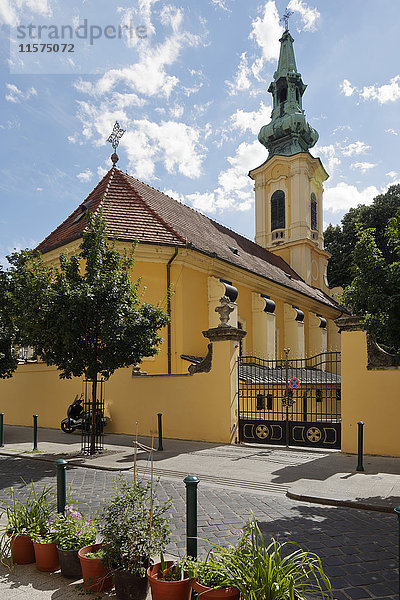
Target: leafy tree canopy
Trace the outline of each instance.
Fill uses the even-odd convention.
[[[379,246],[380,237],[377,228],[362,229],[359,225],[357,232],[357,240],[353,254],[352,272],[354,277],[350,285],[345,288],[343,295],[344,302],[352,309],[355,314],[359,315],[367,330],[388,350],[395,353],[400,357],[400,209],[395,217],[390,219],[386,229],[388,245],[385,253]]]
[[[397,260],[397,256],[394,247],[390,242],[388,232],[388,221],[395,216],[400,206],[400,185],[392,185],[385,194],[378,195],[370,206],[362,205],[351,209],[344,216],[340,225],[335,226],[329,225],[324,233],[325,247],[332,255],[328,263],[328,279],[330,287],[341,286],[345,287],[350,284],[353,277],[351,269],[353,255],[357,241],[357,228],[359,224],[365,229],[375,228],[374,240],[385,261],[389,264]]]
[[[101,215],[89,216],[88,229],[84,235],[79,254],[70,257],[61,253],[59,267],[47,265],[41,256],[31,251],[16,253],[9,258],[12,267],[10,272],[16,319],[23,344],[34,348],[35,352],[49,365],[56,365],[61,372],[59,377],[67,378],[83,376],[95,383],[99,374],[106,379],[118,368],[139,363],[142,358],[155,355],[162,340],[157,331],[168,323],[168,317],[160,308],[141,301],[139,289],[140,281],[132,282],[130,275],[134,260],[133,254],[134,248],[121,254],[108,239],[104,220]]]
[[[0,378],[6,378],[11,377],[17,366],[17,358],[12,348],[17,333],[12,316],[12,305],[10,297],[10,283],[9,278],[0,265]]]

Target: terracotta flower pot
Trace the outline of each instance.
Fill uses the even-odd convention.
[[[230,587],[217,589],[213,589],[209,587],[203,585],[196,581],[193,581],[192,584],[193,589],[199,594],[199,597],[204,598],[210,600],[239,600],[240,591],[235,587]]]
[[[59,563],[59,559],[57,550],[56,543],[39,543],[34,541],[33,543],[35,554],[36,564],[39,571],[46,572],[52,572],[57,571],[60,567]]]
[[[166,581],[159,579],[159,575],[161,572],[161,563],[158,563],[147,569],[147,576],[149,581],[153,600],[191,600],[192,580],[188,578],[180,581]],[[167,561],[165,566],[170,567],[173,563],[173,561]]]
[[[12,559],[14,564],[29,564],[35,562],[35,555],[33,543],[30,536],[26,534],[21,534],[19,535],[10,535],[10,544]]]
[[[121,600],[145,600],[147,596],[148,586],[148,581],[147,577],[143,577],[127,571],[119,570],[114,573],[115,592],[117,597]]]
[[[86,558],[86,553],[96,552],[101,548],[101,544],[92,544],[79,550],[78,555],[80,560],[85,588],[95,592],[102,592],[111,590],[113,586],[112,576],[106,568],[101,559],[95,558]]]
[[[80,560],[78,554],[78,550],[67,550],[57,547],[59,557],[59,561],[61,569],[61,573],[64,577],[77,580],[82,578],[82,570]]]

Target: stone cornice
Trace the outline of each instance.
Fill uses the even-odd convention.
[[[207,330],[202,332],[204,337],[208,338],[211,342],[224,341],[228,341],[230,340],[235,341],[239,341],[244,338],[247,334],[247,332],[241,329],[234,327],[226,326],[228,327],[219,327],[211,328]]]

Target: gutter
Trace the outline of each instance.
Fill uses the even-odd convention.
[[[173,261],[174,261],[178,254],[178,248],[176,245],[174,253],[166,265],[167,269],[167,313],[169,317],[169,321],[167,327],[167,352],[168,368],[167,372],[170,376],[172,369],[171,367],[172,343],[171,312],[170,286],[171,284],[171,265]]]

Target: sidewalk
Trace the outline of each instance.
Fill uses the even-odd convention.
[[[400,462],[399,458],[364,456],[364,472],[356,472],[357,457],[335,451],[275,447],[263,445],[228,445],[164,439],[163,443],[164,451],[154,451],[154,472],[156,476],[182,480],[188,474],[197,475],[203,483],[259,492],[282,493],[296,500],[390,512],[400,504]],[[92,457],[80,457],[80,433],[66,434],[58,430],[39,428],[39,452],[32,452],[32,428],[19,426],[5,426],[5,447],[0,449],[0,454],[52,461],[62,457],[72,465],[105,470],[127,470],[133,468],[134,456],[133,446],[134,436],[111,434],[105,434],[105,451],[103,455]],[[143,473],[149,472],[149,452],[139,451],[137,455],[137,469]],[[151,439],[140,436],[139,441],[150,446]],[[158,438],[153,440],[154,449],[158,448]]]

